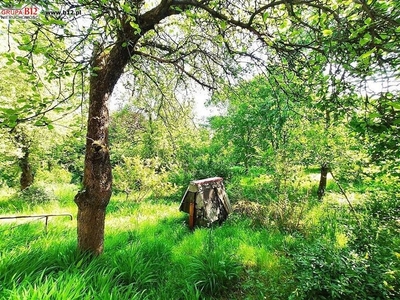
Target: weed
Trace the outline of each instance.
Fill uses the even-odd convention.
[[[212,231],[210,231],[203,250],[199,255],[193,256],[191,261],[188,265],[190,272],[190,279],[194,284],[197,289],[206,295],[220,295],[236,283],[240,276],[242,268],[233,254],[226,253],[216,247],[216,243],[212,234]]]

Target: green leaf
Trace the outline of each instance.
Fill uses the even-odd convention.
[[[396,110],[400,110],[400,102],[396,102],[390,101],[391,102],[387,102],[387,104],[394,108]]]
[[[220,26],[222,30],[225,30],[227,27],[227,22],[225,20],[221,20],[220,22]]]
[[[262,15],[263,22],[265,23],[269,16],[269,13],[268,12],[264,12]]]
[[[124,12],[128,13],[128,14],[132,12],[132,10],[131,6],[127,4],[123,4],[122,7],[122,8],[124,11]]]
[[[170,7],[176,11],[181,12],[183,11],[181,7],[179,6],[172,6]]]
[[[359,42],[361,46],[363,46],[369,43],[372,39],[371,35],[368,33],[366,33],[360,41],[361,42]]]
[[[67,25],[67,22],[64,21],[59,19],[51,19],[50,22],[50,24],[58,25],[63,26]]]
[[[376,48],[374,48],[372,49],[367,52],[363,54],[359,57],[361,60],[367,59],[368,58],[375,52]]]
[[[32,45],[26,44],[28,45],[22,45],[18,46],[19,51],[20,50],[27,51],[31,51],[32,49]]]
[[[132,21],[130,22],[129,23],[134,30],[135,30],[135,34],[139,34],[141,33],[141,29],[139,25],[136,23]]]
[[[17,55],[16,60],[22,64],[28,64],[29,61],[28,58],[20,56],[18,56]]]
[[[329,29],[326,29],[322,31],[323,35],[323,36],[328,37],[326,36],[331,36],[333,33],[333,31]]]

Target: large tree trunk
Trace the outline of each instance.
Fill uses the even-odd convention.
[[[120,45],[115,45],[109,54],[105,54],[99,49],[94,49],[92,66],[96,74],[92,75],[90,82],[89,109],[84,172],[83,183],[83,188],[75,197],[75,201],[78,207],[77,227],[78,241],[78,249],[82,252],[86,252],[96,256],[103,252],[105,217],[106,208],[109,202],[112,191],[112,176],[109,150],[108,131],[109,117],[108,104],[109,98],[117,81],[121,75],[126,64],[129,59],[129,53]]]
[[[139,16],[136,21],[140,26],[140,31],[131,26],[130,18],[124,16],[120,19],[121,27],[116,41],[109,52],[96,45],[94,47],[91,66],[94,73],[91,77],[90,81],[89,110],[85,160],[83,184],[83,188],[75,197],[75,201],[78,207],[77,231],[78,237],[78,249],[82,252],[86,252],[96,255],[102,254],[103,250],[105,219],[105,212],[111,196],[112,177],[108,143],[108,125],[109,121],[108,102],[114,88],[130,59],[136,44],[143,34],[150,30],[154,29],[154,25],[158,23],[169,15],[178,14],[182,11],[174,8],[171,1],[163,0],[159,5]]]

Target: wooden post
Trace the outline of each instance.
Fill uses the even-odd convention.
[[[191,203],[190,201],[189,208],[189,228],[192,230],[194,228],[195,218],[195,204],[193,200]]]

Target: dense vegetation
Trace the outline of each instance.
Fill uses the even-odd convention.
[[[317,137],[323,126],[305,121],[300,114],[293,115],[289,109],[284,117],[270,108],[272,124],[262,117],[260,105],[273,106],[274,98],[255,94],[267,86],[256,81],[251,83],[257,87],[246,101],[237,101],[231,96],[225,115],[213,117],[209,126],[192,126],[175,122],[173,139],[161,116],[150,120],[130,107],[117,110],[112,114],[111,139],[114,173],[114,195],[107,210],[105,254],[94,260],[76,253],[76,225],[67,218],[50,218],[46,232],[42,220],[30,221],[24,224],[2,222],[0,228],[2,233],[0,269],[1,283],[0,298],[11,299],[298,299],[395,299],[400,297],[400,204],[398,175],[395,163],[390,169],[379,161],[370,160],[372,155],[359,139],[351,124],[340,120],[327,139]],[[63,134],[41,130],[47,138],[31,147],[32,168],[35,172],[34,184],[20,192],[18,155],[2,158],[2,191],[0,205],[0,215],[16,215],[69,212],[76,216],[76,208],[72,200],[79,187],[84,150],[80,133],[71,122],[71,128]],[[190,233],[186,222],[188,216],[178,211],[179,202],[189,180],[223,175],[234,212],[221,227],[199,228]],[[318,198],[321,156],[329,157],[330,171],[323,199]],[[251,135],[246,135],[250,120]],[[275,118],[283,118],[279,126]]]
[[[192,232],[187,227],[185,214],[178,211],[180,194],[152,197],[136,202],[143,194],[132,192],[127,201],[124,194],[114,195],[108,209],[104,255],[93,260],[76,253],[76,224],[67,218],[50,218],[46,232],[43,219],[22,223],[1,223],[0,298],[5,299],[254,299],[393,299],[399,298],[400,278],[399,198],[398,187],[386,178],[354,186],[348,192],[355,210],[351,211],[334,183],[329,183],[327,193],[322,203],[314,199],[315,183],[310,180],[316,173],[302,172],[302,180],[291,181],[291,194],[279,194],[270,200],[264,199],[273,188],[273,177],[260,168],[251,168],[248,175],[234,175],[228,183],[228,190],[236,210],[221,227],[199,228]],[[22,193],[3,187],[0,205],[1,215],[14,215],[69,212],[75,214],[76,209],[71,199],[78,188],[72,184],[49,182],[44,186],[31,187]]]
[[[398,83],[399,77],[400,9],[398,1],[263,1],[189,1],[172,0],[150,1],[93,1],[79,0],[70,9],[81,9],[85,13],[58,17],[41,15],[32,23],[13,20],[0,24],[0,36],[9,42],[1,46],[0,147],[0,216],[72,213],[74,222],[62,217],[51,217],[46,227],[43,219],[0,220],[0,299],[382,299],[400,299],[400,108]],[[234,211],[221,226],[188,230],[187,215],[178,211],[179,203],[190,180],[222,176]],[[209,108],[218,108],[218,113],[199,121],[193,94],[202,92]],[[63,1],[43,1],[37,3],[47,11],[68,5]],[[95,226],[103,224],[106,209],[105,234]]]

